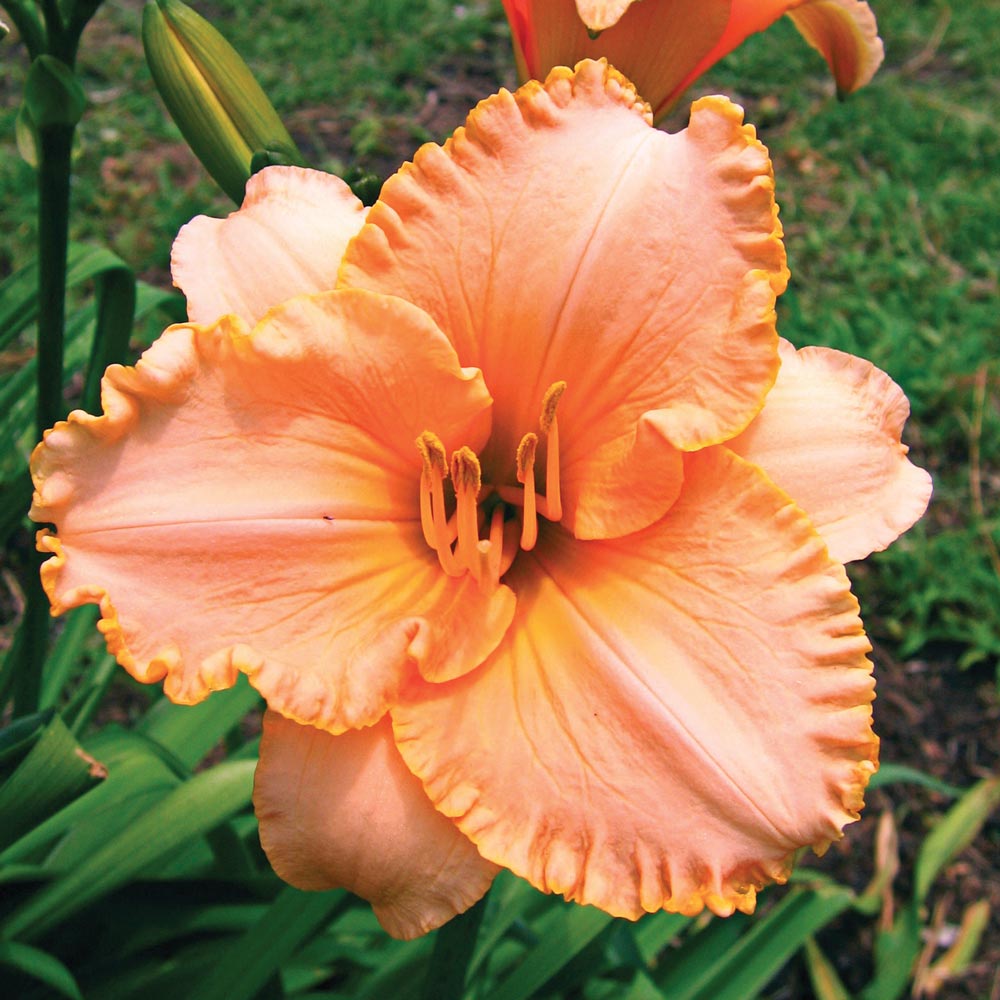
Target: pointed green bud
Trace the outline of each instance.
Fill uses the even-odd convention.
[[[212,25],[179,0],[156,0],[145,6],[142,33],[147,60],[155,83],[169,111],[188,144],[216,182],[236,203],[240,203],[254,164],[283,162],[301,165],[301,154],[244,61]]]

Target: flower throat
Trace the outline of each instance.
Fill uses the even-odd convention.
[[[456,578],[469,571],[483,588],[494,587],[510,567],[519,549],[531,550],[538,538],[538,515],[557,523],[562,516],[559,476],[559,445],[556,409],[567,384],[561,381],[552,384],[544,395],[538,429],[547,441],[544,495],[536,492],[534,471],[539,435],[531,431],[523,435],[516,452],[516,475],[519,486],[483,484],[480,461],[473,450],[465,445],[452,452],[450,464],[441,438],[425,429],[415,441],[423,460],[420,487],[421,524],[426,543],[436,551],[443,571]],[[450,475],[454,496],[453,510],[449,515],[444,482]],[[519,518],[508,518],[508,512],[521,513]],[[487,537],[479,537],[485,527]]]

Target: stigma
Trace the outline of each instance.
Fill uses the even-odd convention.
[[[544,393],[538,427],[546,442],[544,493],[537,493],[535,467],[540,434],[528,431],[522,438],[516,452],[516,477],[518,485],[485,483],[478,455],[466,445],[454,450],[449,459],[444,444],[434,432],[425,429],[415,442],[423,462],[420,484],[420,517],[425,542],[435,550],[444,573],[457,577],[470,572],[482,588],[494,588],[513,562],[517,551],[533,549],[538,540],[538,516],[557,523],[562,517],[560,482],[558,424],[555,411],[567,384],[561,381],[555,383]]]

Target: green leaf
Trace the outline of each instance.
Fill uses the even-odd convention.
[[[991,909],[989,904],[984,898],[968,906],[964,912],[956,939],[943,956],[936,960],[920,979],[918,989],[919,995],[935,996],[947,981],[961,974],[973,960],[989,923]]]
[[[82,408],[94,413],[100,405],[100,390],[101,380],[108,366],[113,363],[121,363],[126,360],[129,340],[135,320],[137,292],[136,279],[131,269],[124,267],[106,268],[101,274],[96,287],[96,317],[91,352],[86,371],[86,379],[82,395]]]
[[[96,634],[97,606],[89,605],[74,609],[65,616],[64,625],[49,654],[44,670],[40,699],[40,708],[55,707],[60,701],[76,667],[81,664],[85,656],[84,643]]]
[[[0,941],[0,966],[4,965],[16,969],[27,977],[34,979],[45,984],[62,996],[75,1000],[84,1000],[75,979],[68,969],[57,959],[46,952],[18,942]]]
[[[805,943],[804,953],[808,972],[816,1000],[851,1000],[850,996],[843,984],[834,967],[812,937],[808,937]]]
[[[178,778],[149,744],[130,733],[109,726],[92,740],[85,741],[85,748],[108,768],[108,777],[85,796],[77,799],[26,833],[0,854],[0,865],[37,856],[50,845],[59,841],[54,853],[50,854],[46,864],[57,869],[68,868],[84,860],[127,825],[131,817],[131,802],[138,802],[147,809],[181,783]]]
[[[722,954],[716,954],[700,975],[684,988],[668,994],[672,1000],[751,1000],[805,942],[807,938],[841,914],[850,905],[853,895],[849,890],[825,888],[793,890],[762,919],[753,922],[751,929]]]
[[[58,811],[62,806],[83,794],[105,775],[103,768],[80,748],[60,718],[56,717],[51,720],[25,758],[0,787],[0,815],[5,819],[0,831],[0,849],[7,847],[33,826]]]
[[[922,947],[921,926],[916,903],[911,903],[897,912],[893,927],[880,931],[876,938],[874,953],[875,961],[875,974],[872,980],[861,993],[861,1000],[899,1000],[904,994]]]
[[[693,918],[679,914],[660,911],[643,917],[636,926],[634,933],[636,944],[643,959],[649,965],[653,964],[660,953],[666,947],[687,927],[691,924]]]
[[[432,954],[426,970],[422,995],[425,1000],[459,1000],[464,994],[469,966],[488,901],[483,897],[470,908],[456,916],[436,931]]]
[[[241,674],[235,685],[228,690],[215,692],[211,698],[195,706],[181,706],[163,698],[149,710],[137,727],[137,731],[166,748],[189,769],[193,769],[218,742],[251,711],[262,703],[261,697]]]
[[[330,917],[333,912],[344,903],[347,894],[342,890],[320,893],[307,893],[287,886],[266,911],[261,919],[233,944],[220,954],[211,974],[187,995],[187,1000],[252,1000],[281,967]]]
[[[193,838],[202,836],[250,803],[255,762],[250,761],[224,762],[194,777],[158,802],[123,831],[108,840],[90,856],[40,891],[33,899],[13,913],[0,928],[0,936],[31,939],[56,925],[70,914],[126,883],[146,867],[183,848]]]
[[[950,784],[909,766],[891,763],[882,763],[877,771],[870,780],[869,787],[873,789],[894,784],[912,784],[927,788],[951,798],[955,798],[963,794],[966,789]]]
[[[980,782],[967,792],[943,817],[924,840],[916,861],[914,875],[914,899],[919,903],[924,902],[932,884],[939,873],[951,860],[974,840],[985,821],[1000,803],[1000,777],[994,777]]]
[[[664,994],[659,991],[647,973],[640,970],[635,976],[628,991],[624,996],[622,1000],[665,1000]]]
[[[541,934],[537,945],[520,961],[515,969],[490,995],[490,1000],[526,1000],[531,997],[611,924],[613,917],[592,907],[569,904],[554,911]]]
[[[16,764],[22,760],[37,742],[45,726],[50,722],[54,715],[53,711],[43,711],[16,719],[0,731],[0,779],[8,776]]]

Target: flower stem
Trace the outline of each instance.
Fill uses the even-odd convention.
[[[443,926],[436,932],[434,945],[422,993],[423,1000],[461,1000],[465,992],[465,982],[467,970],[474,951],[478,934],[486,908],[487,896],[485,896],[472,907]]]
[[[70,196],[70,158],[75,127],[59,124],[40,129],[38,177],[39,232],[38,375],[37,418],[39,438],[42,432],[64,416],[63,387],[63,362],[69,206]]]
[[[63,393],[65,305],[72,144],[75,126],[54,123],[39,130],[38,198],[39,245],[37,372],[37,401],[36,416],[38,436],[66,414]],[[41,555],[33,554],[26,596],[23,643],[15,677],[14,710],[16,715],[29,714],[37,709],[50,628],[48,601],[39,582]]]

